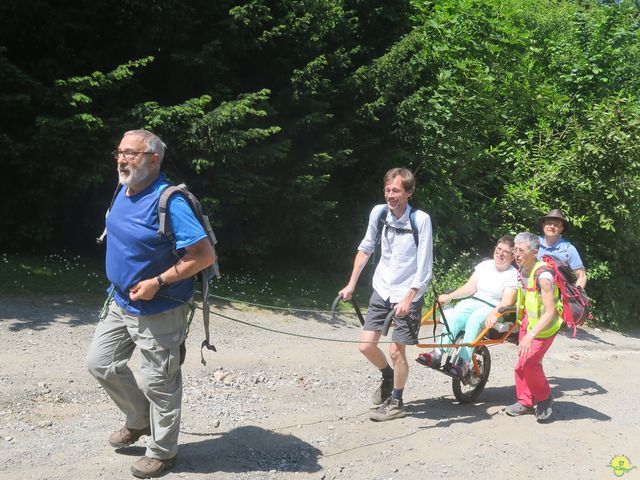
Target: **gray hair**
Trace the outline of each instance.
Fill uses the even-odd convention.
[[[514,244],[523,243],[528,243],[530,250],[538,250],[540,243],[539,237],[533,233],[527,232],[521,232],[516,235],[514,239]]]
[[[166,148],[166,144],[156,135],[149,131],[142,129],[137,130],[131,130],[124,133],[123,137],[130,135],[138,136],[143,138],[147,150],[159,156],[160,165],[163,160]]]

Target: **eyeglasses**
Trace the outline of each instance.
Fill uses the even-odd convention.
[[[511,251],[514,255],[519,253],[521,254],[525,254],[531,251],[531,249],[525,249],[519,248],[515,247],[517,248],[512,248]]]
[[[140,152],[129,150],[114,150],[112,153],[114,159],[118,160],[120,156],[123,156],[125,160],[129,161],[135,159],[138,155],[143,154],[153,154],[156,152],[146,152],[144,151]]]
[[[502,254],[507,255],[513,253],[512,249],[498,248],[497,248],[493,251],[497,254],[500,255]]]
[[[395,188],[385,188],[384,187],[383,192],[385,195],[394,194],[398,195],[404,192],[404,190],[402,190]]]

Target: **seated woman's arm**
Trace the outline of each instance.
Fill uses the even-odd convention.
[[[499,308],[509,306],[515,304],[517,295],[517,289],[506,287],[503,292],[500,303],[492,310],[488,314],[485,321],[485,326],[493,326],[496,322],[499,315]]]
[[[474,272],[465,284],[460,287],[452,292],[448,293],[442,294],[438,297],[438,301],[442,304],[448,303],[452,300],[456,299],[460,299],[468,297],[476,293],[477,289],[478,274],[474,270]]]

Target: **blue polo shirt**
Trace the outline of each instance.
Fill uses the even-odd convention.
[[[550,256],[561,262],[565,262],[573,270],[584,269],[583,263],[577,249],[568,241],[561,236],[555,244],[550,246],[546,245],[544,237],[539,237],[540,241],[540,244],[537,256],[539,260],[545,255]]]
[[[122,188],[117,197],[106,220],[107,232],[106,271],[116,303],[132,315],[147,315],[159,313],[176,307],[192,297],[194,290],[194,280],[192,278],[162,286],[158,294],[177,299],[164,298],[158,295],[150,300],[131,301],[128,293],[130,288],[142,280],[153,278],[167,270],[178,261],[174,251],[174,243],[158,234],[159,222],[157,210],[160,193],[170,184],[163,174],[156,181],[144,190],[132,196],[126,196],[126,188]],[[172,230],[175,236],[175,247],[179,255],[183,249],[196,243],[206,237],[206,233],[196,218],[188,203],[182,195],[176,194],[171,197],[168,205]]]

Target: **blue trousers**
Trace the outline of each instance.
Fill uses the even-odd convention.
[[[445,313],[448,326],[451,332],[451,339],[446,338],[446,335],[442,337],[440,343],[453,343],[458,334],[463,330],[465,331],[463,343],[472,343],[484,327],[487,314],[494,308],[489,305],[473,298],[467,298],[457,303],[454,308]],[[468,363],[471,359],[472,349],[468,347],[462,347],[459,352],[459,357]]]

